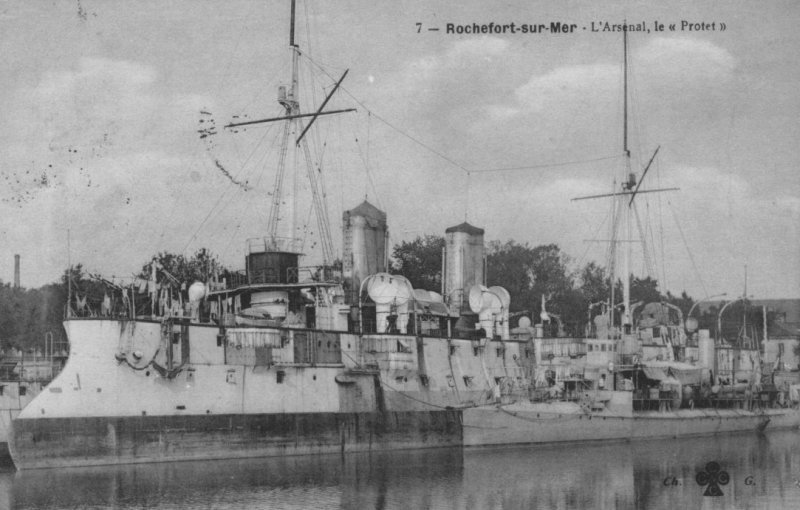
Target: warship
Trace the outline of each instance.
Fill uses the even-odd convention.
[[[510,315],[511,295],[487,281],[484,230],[464,221],[446,230],[440,289],[414,289],[405,277],[389,274],[387,214],[366,201],[343,214],[341,267],[335,266],[322,184],[310,160],[306,131],[324,115],[341,113],[323,108],[344,78],[340,78],[320,107],[311,113],[300,109],[297,66],[301,53],[295,40],[293,0],[289,44],[293,62],[291,84],[277,91],[283,115],[269,119],[230,122],[228,130],[264,121],[284,123],[283,152],[294,147],[305,157],[324,257],[321,266],[301,265],[302,241],[281,234],[285,156],[278,167],[266,236],[247,240],[244,270],[211,276],[206,282],[181,282],[154,261],[144,286],[118,289],[114,310],[77,310],[71,299],[64,323],[71,347],[64,370],[14,418],[8,446],[18,469],[335,453],[424,448],[614,440],[688,436],[799,426],[800,415],[780,391],[763,384],[757,348],[731,348],[666,303],[633,306],[627,283],[621,309],[611,300],[590,309],[591,327],[580,338],[548,331],[555,318],[546,313],[544,299],[539,325]],[[611,197],[629,211],[637,194],[646,193],[633,173]]]

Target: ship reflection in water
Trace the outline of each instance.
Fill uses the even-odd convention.
[[[793,430],[768,433],[596,445],[578,445],[426,450],[332,456],[190,462],[14,472],[11,467],[0,473],[0,506],[16,509],[107,508],[233,509],[262,508],[306,509],[311,508],[440,508],[444,509],[559,508],[689,508],[800,508],[800,432]],[[704,496],[712,483],[722,496]]]

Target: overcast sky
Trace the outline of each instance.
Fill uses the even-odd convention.
[[[618,32],[593,32],[604,23],[645,23],[650,32],[629,34],[631,168],[639,174],[658,145],[661,149],[641,188],[678,187],[681,191],[637,197],[637,208],[653,257],[654,275],[673,293],[685,290],[695,298],[722,293],[741,295],[748,265],[748,293],[760,298],[800,297],[800,112],[798,38],[799,7],[796,1],[734,2],[462,1],[298,1],[297,40],[314,65],[304,59],[302,111],[312,111],[346,68],[350,72],[327,109],[355,107],[358,112],[320,118],[310,142],[322,163],[336,251],[341,247],[341,213],[367,198],[387,212],[393,243],[443,231],[465,220],[486,230],[486,240],[558,244],[578,267],[593,259],[605,266],[607,245],[599,241],[609,238],[608,200],[571,201],[572,197],[609,192],[626,165],[622,153],[622,35]],[[279,126],[267,125],[233,133],[220,127],[237,116],[260,118],[280,115],[276,87],[289,81],[288,1],[55,1],[49,2],[0,2],[0,104],[4,119],[0,127],[0,280],[13,280],[13,254],[22,256],[22,285],[32,287],[56,280],[70,260],[105,275],[129,276],[158,251],[186,252],[207,246],[231,267],[242,268],[246,238],[264,235],[279,145]],[[546,24],[556,21],[578,25],[574,33],[447,34],[447,25]],[[309,232],[306,250],[314,259],[316,225],[305,205],[298,208],[298,234]],[[633,272],[646,275],[639,242],[634,245]],[[714,24],[714,30],[681,30],[681,21]],[[197,131],[213,119],[218,133],[202,139]],[[301,179],[297,194],[302,205],[305,184]]]

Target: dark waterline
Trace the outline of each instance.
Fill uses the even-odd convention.
[[[616,508],[800,508],[800,430],[755,434],[603,444],[408,451],[351,455],[191,462],[16,472],[9,467],[0,469],[0,508],[21,509],[241,509],[300,509],[347,508],[394,509],[417,508],[446,509]],[[717,481],[723,496],[703,496],[709,485],[698,485],[697,473],[703,471]],[[720,471],[715,473],[709,463],[717,461]]]

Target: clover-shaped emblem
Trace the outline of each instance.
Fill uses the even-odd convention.
[[[720,488],[721,485],[727,485],[730,480],[729,474],[723,470],[718,462],[713,461],[706,464],[705,471],[701,471],[696,474],[696,482],[702,486],[707,485],[704,496],[723,496],[723,493]]]

